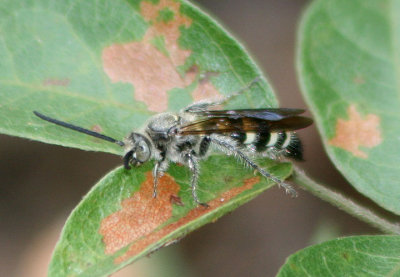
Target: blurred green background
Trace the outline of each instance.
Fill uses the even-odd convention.
[[[231,214],[190,234],[179,243],[161,250],[112,276],[274,276],[288,255],[313,243],[338,236],[354,234],[371,234],[377,231],[302,190],[298,198],[292,199],[281,190],[273,188]],[[50,255],[65,220],[71,210],[97,181],[110,170],[121,164],[121,159],[112,155],[76,150],[0,135],[0,276],[45,276]],[[196,2],[211,13],[245,45],[273,85],[282,107],[305,108],[296,80],[294,60],[296,31],[299,18],[308,1],[298,0],[254,0],[250,1],[228,0],[204,0]],[[314,126],[300,132],[305,145],[305,161],[300,166],[315,179],[331,184],[336,189],[352,195],[357,195],[330,162],[323,150],[317,131]]]

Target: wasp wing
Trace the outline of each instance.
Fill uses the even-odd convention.
[[[178,129],[178,134],[183,135],[195,135],[219,133],[219,134],[237,132],[257,132],[261,130],[267,130],[271,132],[284,131],[291,131],[304,128],[312,124],[313,120],[310,118],[299,116],[293,116],[274,121],[257,118],[247,117],[236,118],[232,117],[224,117],[211,117],[204,119],[200,119],[182,126]]]
[[[277,121],[282,120],[282,119],[295,116],[305,112],[305,110],[301,109],[279,108],[266,108],[262,109],[247,109],[225,110],[213,110],[199,111],[191,112],[196,114],[201,117],[218,117],[241,118],[255,118],[264,120]]]

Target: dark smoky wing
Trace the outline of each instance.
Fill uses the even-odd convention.
[[[178,134],[182,135],[209,134],[217,133],[222,134],[237,132],[257,132],[261,130],[278,131],[290,131],[304,128],[312,124],[313,121],[309,118],[298,116],[292,116],[294,117],[285,118],[278,121],[273,121],[256,118],[252,118],[246,117],[242,118],[222,117],[213,117],[206,119],[200,120],[181,126],[178,131]]]
[[[242,118],[236,119],[228,117],[214,117],[212,118],[195,121],[186,125],[181,126],[178,131],[179,134],[184,135],[204,134],[223,133],[229,133],[241,131],[253,131],[255,132],[260,129],[260,123],[265,125],[268,122],[261,122],[262,120],[247,118]]]
[[[289,117],[292,117],[305,112],[305,110],[301,109],[279,108],[268,108],[264,109],[248,109],[226,110],[210,110],[194,112],[200,116],[205,117],[219,117],[242,118],[253,118],[265,120],[276,121]]]
[[[294,116],[292,117],[284,118],[284,119],[277,121],[270,121],[269,124],[269,129],[271,132],[278,131],[293,131],[305,128],[309,126],[314,122],[311,118],[299,116]]]

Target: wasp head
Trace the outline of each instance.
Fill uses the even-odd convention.
[[[126,169],[130,169],[130,165],[139,166],[151,158],[151,144],[148,138],[138,133],[131,133],[125,140],[125,145],[126,149],[125,154],[123,159],[124,161],[124,166]]]

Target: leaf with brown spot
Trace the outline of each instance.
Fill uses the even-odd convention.
[[[193,83],[196,79],[196,75],[191,71],[181,75],[178,67],[184,65],[191,54],[191,50],[183,49],[177,44],[181,36],[180,27],[189,28],[192,23],[192,19],[180,13],[180,2],[169,0],[161,0],[157,5],[149,2],[141,2],[140,8],[140,12],[150,25],[142,41],[119,45],[112,45],[104,49],[102,55],[104,70],[113,82],[122,82],[131,83],[135,90],[133,97],[138,101],[144,102],[150,111],[157,112],[165,112],[168,108],[168,97],[167,92],[175,88],[184,88]],[[220,95],[216,88],[205,79],[197,84],[197,88],[193,91],[193,99],[196,101]],[[173,16],[167,21],[157,19],[166,7]],[[158,47],[154,46],[160,38],[162,46]]]
[[[223,215],[242,205],[273,185],[271,181],[254,175],[253,171],[245,168],[233,158],[227,158],[223,156],[213,156],[201,163],[203,173],[200,178],[199,195],[201,201],[208,203],[209,208],[195,205],[189,187],[190,173],[188,169],[177,165],[172,165],[167,174],[160,179],[157,199],[152,197],[153,189],[152,162],[143,166],[129,171],[119,168],[111,172],[95,185],[71,214],[65,226],[61,237],[56,247],[50,266],[49,276],[65,276],[77,273],[81,276],[101,276],[113,273],[127,264],[151,253],[156,250],[182,238],[190,232],[208,223],[213,222]],[[286,163],[278,166],[270,161],[265,161],[261,164],[274,175],[284,179],[291,173],[291,165]],[[171,197],[178,197],[181,203],[171,202]],[[215,164],[221,169],[221,174],[215,174]],[[225,172],[229,172],[230,176],[229,181],[225,177]]]
[[[387,210],[400,214],[400,150],[399,146],[400,138],[400,102],[398,101],[400,88],[399,75],[400,60],[398,53],[400,46],[399,32],[400,6],[397,1],[334,0],[336,1],[314,1],[305,14],[299,30],[298,71],[303,93],[312,111],[327,151],[331,159],[339,170],[357,190]]]
[[[241,45],[215,21],[188,2],[168,0],[150,1],[90,1],[54,1],[38,0],[34,1],[7,1],[0,3],[0,20],[5,31],[0,36],[0,99],[0,132],[60,145],[121,155],[124,150],[117,145],[51,124],[33,115],[34,110],[63,121],[85,128],[99,131],[108,136],[120,140],[134,130],[139,130],[150,116],[163,111],[178,111],[196,100],[234,94],[259,76],[259,81],[228,103],[227,108],[254,108],[277,107],[277,101],[270,86],[260,71]],[[235,159],[222,156],[213,156],[203,163],[199,184],[199,198],[212,206],[208,209],[195,206],[189,189],[190,177],[186,167],[173,165],[161,181],[159,198],[152,200],[149,173],[154,165],[150,162],[139,168],[129,171],[118,169],[110,173],[93,188],[73,212],[67,222],[50,264],[49,276],[96,276],[109,274],[162,246],[167,245],[200,226],[213,221],[254,197],[272,185],[268,180],[255,178],[252,171],[244,168]],[[291,167],[288,163],[273,166],[266,160],[261,164],[282,179],[290,175]],[[221,169],[221,174],[215,174],[215,169]]]

